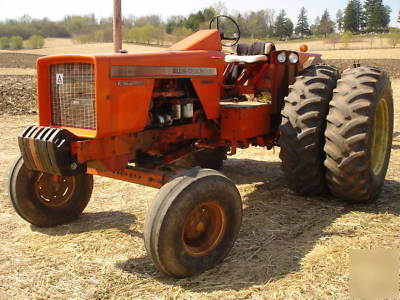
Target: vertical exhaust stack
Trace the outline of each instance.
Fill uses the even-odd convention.
[[[122,41],[121,20],[121,0],[114,0],[114,7],[113,28],[113,32],[114,48],[114,52],[119,54],[122,49]]]

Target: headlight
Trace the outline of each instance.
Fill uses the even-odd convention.
[[[291,53],[289,56],[289,61],[294,64],[297,64],[299,60],[299,56],[295,53]]]
[[[285,63],[287,58],[286,53],[284,52],[280,52],[282,53],[278,54],[277,59],[279,63]]]

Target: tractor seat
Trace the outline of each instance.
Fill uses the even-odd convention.
[[[236,51],[237,55],[225,55],[225,62],[232,63],[245,63],[250,64],[258,62],[267,61],[270,54],[276,49],[275,45],[271,42],[263,43],[265,42],[256,42],[250,45],[248,44],[237,44]]]

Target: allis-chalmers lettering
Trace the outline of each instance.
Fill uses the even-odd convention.
[[[155,77],[178,76],[216,76],[217,72],[216,68],[204,67],[171,67],[139,66],[116,66],[111,66],[111,78],[128,77]]]

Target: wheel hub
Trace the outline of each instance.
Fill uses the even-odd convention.
[[[372,170],[375,175],[377,175],[382,171],[385,161],[387,150],[389,135],[389,114],[387,102],[386,98],[381,98],[378,103],[375,112],[374,120],[372,126],[372,139],[371,154],[370,158]]]
[[[67,177],[49,174],[40,172],[37,177],[34,183],[34,188],[36,196],[40,203],[46,206],[51,207],[59,207],[63,205],[68,202],[74,193],[76,183],[75,181],[75,177]]]
[[[182,235],[182,241],[185,251],[192,256],[202,256],[207,254],[216,248],[221,241],[226,229],[226,216],[223,208],[219,204],[212,202],[207,202],[199,205],[191,211],[189,215],[186,217]]]

